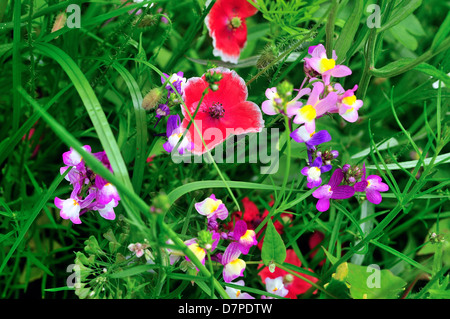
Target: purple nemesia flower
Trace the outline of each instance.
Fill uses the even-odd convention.
[[[244,291],[242,293],[240,289],[233,288],[226,286],[225,289],[226,292],[231,299],[256,299]],[[243,280],[239,280],[239,281],[233,283],[233,284],[241,286],[245,286],[245,284]]]
[[[331,77],[344,77],[349,75],[353,72],[346,66],[342,65],[336,65],[337,56],[334,50],[333,50],[331,59],[328,59],[325,47],[321,44],[320,44],[307,51],[311,54],[311,58],[305,58],[305,69],[312,69],[316,72],[322,75],[322,78],[325,84],[329,86]]]
[[[209,219],[215,218],[219,218],[221,220],[225,220],[228,216],[228,211],[225,205],[221,200],[217,199],[216,198],[214,194],[212,194],[212,195],[201,202],[194,204],[195,208],[199,214],[206,216]]]
[[[331,170],[333,166],[329,165],[322,165],[322,159],[321,157],[317,157],[314,161],[311,166],[304,167],[301,171],[302,175],[307,176],[307,182],[308,180],[307,186],[308,188],[312,188],[320,186],[322,182],[321,175],[323,173]]]
[[[59,168],[62,175],[67,169],[71,168],[70,172],[66,175],[66,180],[68,180],[73,187],[70,198],[65,200],[56,197],[54,201],[55,206],[61,209],[60,216],[64,219],[69,219],[75,224],[81,224],[80,216],[88,211],[97,211],[103,218],[111,220],[115,219],[115,214],[113,208],[117,206],[120,198],[116,188],[101,177],[95,174],[90,168],[86,167],[85,162],[79,154],[71,148],[70,151],[63,153],[63,161],[67,166]],[[113,171],[110,163],[105,152],[92,153],[108,170]],[[88,145],[82,146],[86,151],[91,152],[91,147]]]
[[[171,153],[178,143],[181,138],[183,134],[182,129],[180,125],[181,120],[179,115],[170,115],[167,124],[167,129],[166,134],[168,141],[163,144],[163,148],[169,153]],[[179,154],[183,154],[187,151],[192,150],[194,146],[192,142],[185,136],[179,145],[178,150]]]
[[[315,146],[331,141],[331,135],[326,130],[322,130],[316,133],[316,132],[309,133],[304,125],[303,125],[292,132],[290,135],[293,140],[299,143],[305,143],[305,144],[308,148],[315,149]]]
[[[175,73],[170,76],[164,72],[161,78],[161,80],[162,84],[166,83],[165,87],[168,91],[168,97],[169,97],[171,93],[175,93],[171,85],[166,82],[168,80],[173,86],[180,95],[183,95],[184,91],[184,87],[187,81],[183,76],[185,74],[181,71],[176,73]]]
[[[339,185],[342,181],[344,176],[342,170],[338,167],[333,173],[328,183],[320,187],[313,192],[312,196],[319,199],[316,205],[317,210],[321,212],[327,211],[330,206],[330,199],[344,199],[352,197],[354,195],[355,191],[353,187],[346,185]]]
[[[239,258],[241,252],[239,248],[239,243],[235,242],[231,242],[223,254],[222,261],[223,266],[224,264],[223,273],[224,282],[229,283],[236,278],[243,275],[246,265],[245,261]]]
[[[199,246],[197,239],[198,238],[194,238],[184,242],[188,247],[195,255],[201,262],[204,266],[206,258],[206,254],[207,254],[205,249]],[[215,232],[212,232],[212,236],[213,242],[211,246],[212,246],[210,250],[211,252],[215,250],[219,242],[220,238],[220,234]],[[186,261],[190,261],[189,257],[185,255]],[[196,268],[198,272],[198,268],[196,267]]]
[[[242,254],[246,255],[251,247],[258,244],[255,231],[247,228],[247,223],[243,220],[238,220],[235,224],[234,230],[233,230],[232,234],[232,238],[237,241],[238,245],[238,249],[240,250]]]
[[[170,115],[170,108],[165,104],[159,104],[155,112],[156,113],[155,117],[159,119],[162,117],[164,117]]]
[[[366,174],[365,163],[363,166],[363,175],[360,182],[357,182],[354,186],[355,191],[360,192],[365,192],[368,201],[374,204],[380,204],[382,200],[382,196],[381,196],[380,192],[384,192],[389,190],[389,186],[382,182],[382,178],[377,175],[369,175],[366,179]]]

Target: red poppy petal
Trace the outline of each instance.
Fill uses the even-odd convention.
[[[241,102],[246,100],[248,96],[248,90],[244,80],[233,70],[221,67],[208,70],[208,72],[214,72],[222,74],[222,79],[218,83],[219,89],[216,91],[209,91],[204,99],[205,103],[214,103],[218,102],[222,103],[225,109],[227,109]],[[204,74],[202,78],[206,82]]]
[[[242,22],[242,24],[239,28],[235,29],[231,29],[227,26],[219,28],[213,26],[211,30],[211,36],[213,40],[213,48],[214,46],[213,55],[218,56],[225,62],[237,63],[242,50],[245,46],[247,41],[247,28],[245,22]]]
[[[190,113],[193,115],[195,111],[204,91],[208,87],[208,83],[202,78],[198,77],[194,77],[188,79],[185,85],[184,90],[184,97],[185,103]],[[185,117],[188,117],[187,112],[182,105],[182,112]]]
[[[251,201],[248,197],[246,197],[242,200],[244,207],[244,211],[243,218],[246,222],[250,222],[257,218],[260,215],[259,210],[255,203]]]
[[[264,126],[264,122],[260,108],[254,103],[249,101],[244,101],[230,108],[226,109],[225,115],[220,121],[222,126],[230,130],[233,129],[236,135],[241,134],[261,132]]]
[[[215,3],[219,2],[223,4],[222,5],[221,7],[227,15],[236,16],[238,16],[242,18],[246,18],[251,16],[257,13],[257,8],[245,0],[219,0]]]

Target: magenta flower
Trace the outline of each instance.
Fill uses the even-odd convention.
[[[352,197],[354,195],[355,191],[353,187],[346,185],[339,185],[342,181],[344,176],[342,170],[338,167],[333,173],[328,183],[328,184],[322,186],[315,190],[312,194],[313,197],[319,199],[316,205],[317,210],[321,212],[327,211],[330,206],[330,199],[344,199]]]
[[[337,57],[335,51],[333,50],[331,59],[328,59],[325,48],[322,44],[318,44],[320,45],[309,47],[308,52],[311,56],[311,58],[305,58],[305,69],[311,68],[312,69],[321,75],[325,85],[330,85],[330,77],[344,77],[349,75],[353,72],[346,66],[342,65],[336,65],[336,61]]]
[[[251,247],[258,244],[256,237],[255,231],[247,228],[247,223],[243,220],[238,220],[235,225],[234,230],[232,234],[232,238],[237,241],[238,245],[238,249],[240,250],[242,254],[246,255]]]
[[[224,281],[228,283],[240,276],[242,276],[246,266],[245,260],[239,259],[241,252],[239,248],[239,243],[233,241],[226,249],[223,255],[222,260],[222,264],[224,265],[223,274]]]
[[[304,167],[301,171],[302,175],[307,176],[307,182],[308,180],[307,187],[311,189],[320,186],[322,182],[321,175],[323,173],[331,170],[333,166],[329,165],[322,165],[322,159],[321,157],[317,157],[314,161],[311,166]]]
[[[357,182],[354,186],[355,191],[360,192],[365,192],[368,201],[374,204],[380,204],[382,200],[382,196],[381,196],[380,192],[384,192],[389,190],[389,186],[382,182],[382,178],[377,175],[369,175],[366,179],[366,174],[365,165],[363,165],[363,174],[360,182]]]
[[[290,117],[295,115],[293,122],[297,124],[305,124],[305,128],[309,133],[313,133],[315,130],[315,119],[320,117],[331,109],[336,108],[337,98],[337,92],[331,92],[324,98],[320,100],[320,96],[324,90],[324,84],[321,82],[315,82],[311,93],[307,101],[306,105],[301,107],[297,105],[287,109],[287,115]]]

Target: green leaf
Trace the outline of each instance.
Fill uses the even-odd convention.
[[[442,81],[445,85],[446,87],[450,87],[450,77],[444,72],[439,70],[435,67],[427,63],[422,63],[413,68],[416,70],[433,77],[437,80],[438,80]]]
[[[347,20],[339,36],[338,41],[336,41],[335,50],[338,57],[338,63],[340,63],[346,59],[346,55],[348,51],[352,45],[355,38],[355,35],[358,29],[360,22],[361,17],[363,13],[364,5],[363,0],[356,0],[353,10],[351,14]]]
[[[350,285],[350,293],[353,299],[397,299],[407,283],[401,278],[396,276],[389,270],[381,270],[374,267],[360,266],[348,263],[349,272],[346,280]]]
[[[326,250],[325,247],[321,246],[321,247],[324,251],[327,258],[331,263],[333,265],[339,260],[337,259],[339,258],[335,257]]]
[[[402,1],[402,5],[400,5],[395,9],[393,11],[391,15],[392,18],[378,29],[377,32],[378,33],[382,32],[396,25],[408,17],[414,11],[421,5],[422,1],[423,0],[409,0],[405,1]]]
[[[136,81],[127,69],[120,64],[116,63],[111,64],[123,78],[130,92],[135,113],[136,125],[136,149],[132,151],[136,153],[134,169],[132,179],[133,188],[138,195],[141,189],[146,161],[147,126],[146,117],[146,113],[142,106],[142,102],[143,98],[138,85]]]
[[[276,230],[271,219],[267,223],[267,228],[266,228],[264,240],[262,248],[261,255],[263,261],[267,266],[271,261],[282,264],[286,257],[286,248],[282,239],[280,235]]]
[[[433,40],[431,47],[432,50],[436,49],[442,43],[449,33],[450,31],[450,12],[448,12],[446,17],[436,34]]]

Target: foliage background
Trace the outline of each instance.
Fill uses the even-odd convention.
[[[122,9],[119,1],[0,0],[0,55],[2,74],[0,81],[0,294],[2,298],[77,298],[72,291],[65,289],[68,265],[74,262],[76,252],[88,253],[85,241],[93,236],[107,255],[99,258],[98,270],[117,262],[117,251],[126,254],[125,243],[148,239],[157,252],[169,228],[183,240],[193,237],[205,222],[192,211],[193,203],[213,193],[225,201],[230,212],[238,210],[225,187],[211,187],[211,180],[220,181],[219,171],[227,181],[252,182],[251,187],[243,184],[230,184],[238,202],[248,195],[263,212],[272,195],[281,200],[275,218],[285,209],[295,214],[295,222],[283,235],[284,245],[296,251],[304,266],[312,269],[318,275],[320,288],[329,281],[339,262],[333,265],[332,256],[345,256],[340,260],[359,264],[350,248],[358,243],[366,248],[362,265],[376,264],[402,279],[406,284],[407,298],[448,298],[449,245],[447,241],[433,245],[428,242],[429,232],[448,234],[450,213],[448,208],[449,158],[448,142],[449,30],[448,3],[437,0],[421,1],[378,1],[382,15],[382,28],[369,29],[365,23],[371,13],[364,9],[377,1],[279,1],[257,0],[262,11],[248,20],[248,43],[235,70],[249,84],[249,99],[260,105],[265,98],[263,92],[286,78],[298,88],[304,77],[302,61],[307,45],[321,43],[338,51],[339,61],[349,66],[353,72],[342,84],[349,88],[359,83],[358,97],[364,99],[360,120],[351,126],[331,116],[320,123],[333,135],[332,147],[339,150],[341,163],[365,163],[389,182],[391,190],[378,207],[369,207],[372,211],[363,240],[356,235],[362,207],[356,199],[333,206],[329,213],[316,215],[315,202],[302,197],[305,191],[299,170],[304,165],[305,151],[293,144],[290,170],[286,172],[286,156],[281,156],[279,172],[273,176],[260,176],[258,165],[244,164],[209,164],[175,165],[162,150],[164,125],[155,126],[155,113],[144,113],[140,107],[143,96],[152,88],[160,85],[160,72],[171,73],[182,70],[186,77],[200,76],[207,69],[205,61],[214,60],[211,41],[203,21],[206,14],[204,1],[158,1],[157,5],[170,20],[169,24],[163,24],[153,8],[140,15],[128,14],[130,8],[140,8],[142,3]],[[83,217],[83,224],[75,227],[60,218],[52,198],[70,193],[59,175],[63,151],[87,143],[95,151],[106,150],[114,167],[116,184],[126,200],[116,213],[126,217],[126,221],[109,222],[93,215]],[[106,287],[110,297],[153,298],[209,298],[210,286],[200,279],[195,287],[188,284],[193,276],[166,267],[155,267],[155,275],[143,274],[142,269],[116,276]],[[66,28],[51,32],[57,15],[72,2],[81,6],[81,29]],[[323,245],[331,255],[323,268],[318,266],[324,252],[310,259],[309,237],[315,229],[326,233]],[[263,288],[254,265],[246,270],[246,284],[260,294]],[[110,228],[119,243],[120,232],[130,232],[113,251],[104,235]],[[163,218],[152,216],[145,209],[151,204],[168,208]],[[260,60],[261,54],[293,52],[288,58]],[[280,185],[286,173],[293,189],[269,190]],[[393,137],[396,143],[379,150],[373,147]],[[267,126],[283,128],[281,121],[265,118]],[[440,89],[432,87],[437,80],[443,81]],[[35,132],[30,138],[23,138],[33,127]],[[169,194],[169,207],[161,193]],[[315,299],[326,294],[304,295]],[[215,277],[221,281],[220,270],[215,270]],[[145,159],[155,154],[150,166]],[[260,260],[256,250],[252,260]],[[366,155],[354,157],[365,149]],[[432,161],[424,165],[425,156]]]

